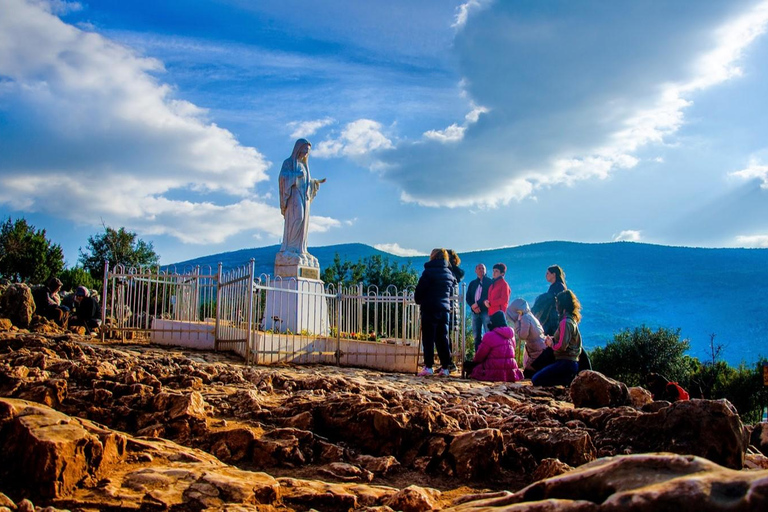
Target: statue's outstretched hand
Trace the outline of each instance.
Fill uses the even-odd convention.
[[[318,183],[321,184],[326,182],[326,178],[323,178],[319,180],[318,179]]]

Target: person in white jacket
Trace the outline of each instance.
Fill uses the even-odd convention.
[[[523,298],[518,298],[511,302],[506,311],[506,315],[514,329],[517,341],[524,344],[523,367],[526,378],[530,378],[536,370],[532,365],[535,360],[540,356],[546,347],[544,331],[539,321],[531,311],[529,304]]]

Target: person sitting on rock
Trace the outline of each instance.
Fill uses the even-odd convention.
[[[506,311],[506,316],[513,324],[517,343],[524,343],[523,364],[524,373],[526,378],[530,378],[539,368],[534,368],[533,364],[546,348],[544,330],[536,317],[532,313],[528,303],[523,298],[518,298],[511,302]]]
[[[491,315],[488,332],[484,336],[472,362],[474,367],[471,372],[470,378],[478,380],[489,381],[515,382],[523,379],[523,373],[518,367],[515,357],[515,337],[513,329],[507,325],[504,312],[499,311]]]
[[[554,337],[546,337],[545,344],[553,349],[555,361],[537,372],[532,378],[532,383],[537,386],[569,385],[579,370],[579,360],[582,350],[582,341],[578,326],[581,316],[581,305],[576,296],[570,289],[556,295],[556,306],[560,321]]]
[[[47,281],[45,286],[37,289],[33,293],[36,309],[36,314],[54,322],[63,328],[67,323],[70,309],[61,305],[61,299],[59,293],[62,287],[62,283],[57,277],[52,277]]]
[[[98,328],[100,324],[101,312],[98,302],[90,296],[90,292],[85,286],[79,286],[75,292],[75,307],[74,314],[70,319],[69,326],[83,326],[88,335],[93,335],[93,329]]]

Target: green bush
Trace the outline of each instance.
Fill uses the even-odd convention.
[[[590,355],[593,369],[630,386],[643,385],[647,374],[653,372],[661,374],[671,380],[684,382],[686,376],[691,374],[695,366],[694,360],[684,355],[690,345],[687,339],[680,340],[680,330],[673,330],[662,327],[655,331],[645,326],[631,330],[627,329],[614,335],[614,339],[602,348],[595,348]]]
[[[62,289],[66,291],[74,291],[79,286],[84,286],[90,290],[95,289],[100,291],[104,284],[95,280],[88,271],[81,267],[77,266],[63,270],[59,275],[59,277],[62,282]]]

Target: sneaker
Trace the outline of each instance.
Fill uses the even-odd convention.
[[[438,376],[450,376],[451,372],[450,369],[446,368],[441,368],[438,373]]]
[[[425,376],[429,376],[433,375],[433,369],[429,367],[425,367],[416,375],[424,377]]]

